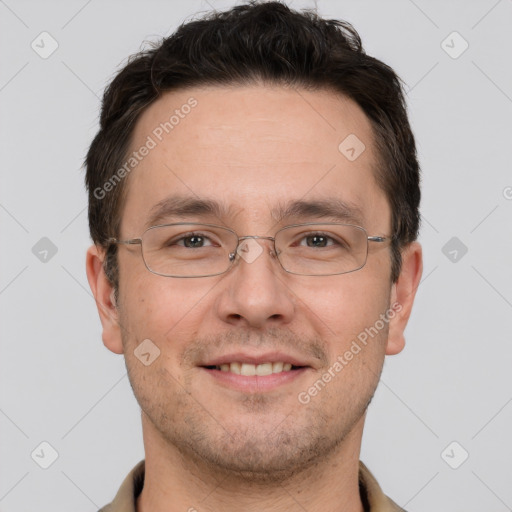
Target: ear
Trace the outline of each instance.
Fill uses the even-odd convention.
[[[417,242],[412,242],[402,251],[402,262],[401,271],[397,282],[393,284],[391,291],[391,308],[395,311],[395,315],[390,319],[389,324],[388,340],[386,350],[386,355],[393,355],[399,353],[405,347],[405,341],[404,332],[411,313],[416,291],[419,285],[423,269],[421,245]]]
[[[104,271],[103,263],[106,251],[94,245],[88,249],[86,257],[86,272],[90,287],[96,302],[103,330],[102,335],[102,339],[104,344],[108,349],[117,354],[122,354],[123,350],[118,310],[115,303],[114,296],[114,289],[112,285],[109,281]]]

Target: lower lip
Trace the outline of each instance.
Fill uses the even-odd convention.
[[[202,367],[201,369],[208,373],[214,379],[220,384],[230,388],[247,393],[253,393],[273,390],[279,387],[292,382],[304,375],[309,369],[308,367],[262,376],[246,376],[224,371],[209,369]]]

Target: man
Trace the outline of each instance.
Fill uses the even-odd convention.
[[[385,357],[403,350],[405,330],[422,270],[421,248],[418,243],[419,169],[399,79],[389,67],[364,53],[357,32],[347,23],[323,20],[314,14],[294,12],[281,3],[251,3],[183,25],[157,47],[135,56],[111,83],[104,96],[100,129],[86,157],[90,228],[94,244],[87,253],[87,276],[98,306],[106,348],[124,355],[131,385],[141,408],[146,458],[127,477],[113,502],[103,512],[245,511],[390,511],[402,509],[385,495],[359,458],[365,414],[377,386]]]

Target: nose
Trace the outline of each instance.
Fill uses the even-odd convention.
[[[237,251],[235,264],[228,273],[223,276],[224,285],[216,303],[217,313],[222,321],[234,325],[260,329],[266,326],[284,325],[292,320],[295,309],[294,295],[287,284],[288,276],[282,268],[273,250],[273,243],[268,239],[258,239],[247,237],[241,240]]]

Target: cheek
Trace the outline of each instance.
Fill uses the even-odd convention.
[[[336,343],[343,343],[349,338],[355,336],[364,329],[374,324],[380,314],[385,312],[389,305],[391,284],[365,267],[360,271],[342,275],[325,277],[325,283],[318,278],[313,281],[305,282],[290,287],[299,299],[303,313],[310,323],[316,326],[315,330]]]
[[[142,272],[134,272],[125,279],[125,289],[121,291],[122,308],[121,313],[121,322],[126,334],[122,343],[137,344],[146,339],[150,339],[158,346],[161,351],[170,352],[177,352],[185,346],[187,341],[193,338],[204,315],[207,294],[214,285],[198,280],[189,280],[168,278],[152,274],[144,268]]]
[[[196,331],[201,321],[201,298],[205,294],[194,287],[185,290],[183,283],[177,284],[173,280],[147,273],[148,275],[126,282],[126,290],[130,291],[121,296],[123,301],[120,316],[125,360],[133,390],[139,402],[145,411],[150,411],[156,395],[178,397],[185,389],[186,383],[179,356],[190,341],[196,337]]]

